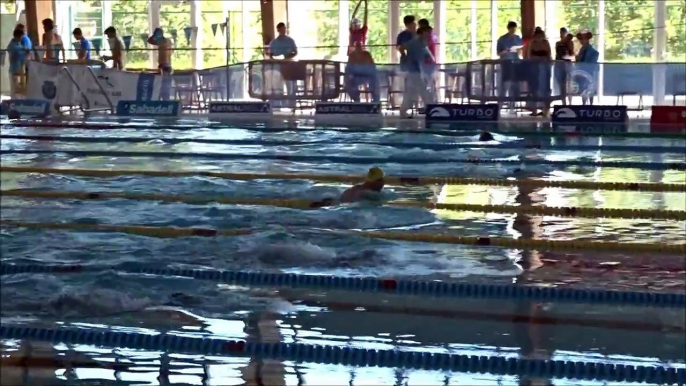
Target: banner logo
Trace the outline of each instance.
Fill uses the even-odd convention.
[[[121,116],[132,116],[155,117],[177,117],[180,113],[180,106],[178,101],[119,101],[116,110],[116,115]]]
[[[686,132],[686,106],[653,106],[652,108],[650,124],[651,124],[651,132],[681,133]]]
[[[45,98],[50,100],[55,99],[57,93],[57,89],[55,83],[52,81],[44,81],[42,85],[41,90],[42,94]]]
[[[271,114],[272,112],[271,106],[269,102],[210,102],[209,109],[210,115],[223,114]]]
[[[1,110],[3,114],[11,115],[11,113],[20,117],[41,116],[46,116],[50,115],[50,102],[46,100],[26,99],[12,99],[2,102]]]
[[[136,90],[136,100],[141,101],[149,101],[152,99],[154,86],[155,76],[157,75],[151,74],[139,74],[138,78]]]
[[[495,104],[428,104],[426,108],[426,121],[431,122],[452,122],[469,121],[494,122],[498,120],[499,116],[499,106]]]
[[[577,95],[583,97],[593,97],[595,94],[595,80],[593,76],[589,72],[582,70],[576,69],[569,72],[569,88],[568,93],[571,95]]]
[[[581,123],[624,123],[628,118],[626,106],[599,106],[584,105],[580,106],[555,106],[553,111],[552,118],[552,123],[568,123],[572,122]]]
[[[381,115],[381,103],[358,103],[350,102],[346,103],[324,102],[319,102],[316,104],[315,113],[317,115]]]

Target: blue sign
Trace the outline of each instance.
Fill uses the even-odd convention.
[[[366,103],[344,102],[319,102],[316,104],[315,113],[317,115],[381,115],[382,110],[380,103]]]
[[[50,102],[46,100],[34,99],[12,99],[2,102],[1,108],[2,114],[11,115],[22,117],[37,116],[46,116],[50,115]]]
[[[624,123],[628,120],[627,110],[627,106],[605,106],[583,105],[569,105],[565,106],[554,106],[552,117],[552,123]]]
[[[209,111],[210,115],[225,114],[225,115],[238,114],[272,114],[272,109],[269,102],[259,102],[210,102],[209,107]]]
[[[116,115],[121,116],[131,116],[154,117],[177,117],[180,113],[180,106],[178,101],[119,101],[116,110]]]
[[[143,101],[148,101],[152,99],[155,79],[156,75],[154,74],[141,73],[138,77],[137,83],[136,96],[136,100]]]
[[[426,108],[426,114],[425,118],[427,122],[496,122],[499,118],[499,106],[496,104],[428,104]]]
[[[553,123],[553,128],[555,132],[559,132],[567,134],[575,134],[579,135],[586,134],[601,134],[624,133],[628,132],[628,125],[623,123],[617,124],[618,123],[604,124],[591,124],[585,123],[581,124],[577,123]]]

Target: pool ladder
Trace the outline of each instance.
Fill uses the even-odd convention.
[[[79,110],[86,114],[94,112],[103,111],[109,111],[111,115],[114,110],[113,104],[110,98],[99,81],[95,73],[91,67],[87,67],[88,71],[91,75],[96,84],[104,96],[109,106],[109,107],[90,108],[90,104],[88,99],[79,86],[70,70],[65,65],[59,72],[65,72],[81,96],[86,105],[86,107],[82,104],[79,105]]]

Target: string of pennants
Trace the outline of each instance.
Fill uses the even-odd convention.
[[[185,27],[183,31],[187,44],[190,45],[191,37],[198,31],[198,27]],[[98,56],[103,45],[103,38],[92,38],[90,41]],[[133,35],[122,35],[122,41],[127,52],[129,52],[133,42]],[[139,36],[146,48],[148,47],[149,33],[141,33]],[[172,28],[169,32],[172,39],[176,41],[178,37],[178,30]],[[73,43],[74,49],[78,50],[81,47],[79,42]],[[225,23],[221,30],[225,29]],[[213,26],[213,32],[215,29],[214,24]]]
[[[211,25],[212,33],[213,31],[213,36],[216,37],[218,28],[221,28],[222,36],[225,32],[227,27],[227,23],[225,22],[223,23],[215,23]]]

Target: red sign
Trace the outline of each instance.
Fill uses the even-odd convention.
[[[651,125],[651,132],[686,132],[686,106],[652,106]]]

